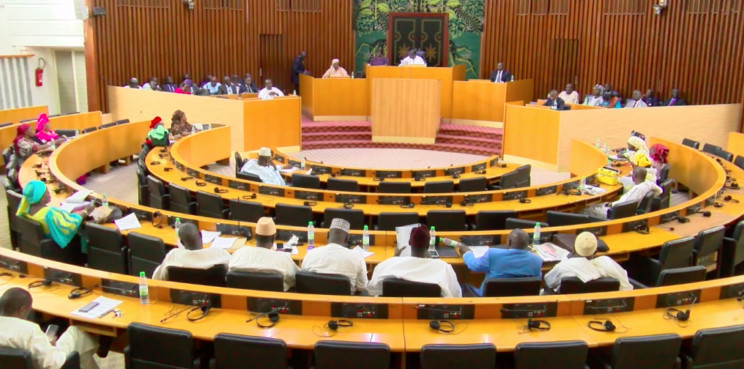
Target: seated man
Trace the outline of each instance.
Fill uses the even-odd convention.
[[[65,363],[66,359],[71,353],[76,352],[80,355],[80,367],[86,369],[99,368],[92,357],[98,349],[98,344],[94,338],[75,326],[70,326],[55,342],[46,335],[37,324],[27,320],[32,309],[33,300],[31,294],[24,289],[15,287],[7,290],[0,298],[0,346],[29,351],[35,369],[58,369]]]
[[[328,245],[315,248],[307,252],[305,257],[302,263],[301,270],[311,272],[325,274],[334,274],[343,275],[349,278],[351,283],[351,294],[365,290],[368,282],[366,262],[362,253],[348,248],[350,223],[344,219],[336,218],[332,220],[328,235]]]
[[[412,282],[435,284],[439,285],[442,297],[462,297],[462,292],[455,273],[451,265],[439,259],[428,259],[428,250],[430,238],[429,231],[422,224],[412,229],[409,242],[411,256],[398,256],[387,259],[377,265],[374,269],[372,278],[368,285],[369,295],[380,296],[383,292],[383,280],[388,279],[400,279]]]
[[[134,89],[141,89],[142,87],[140,86],[137,78],[131,78],[129,81],[128,85],[123,87],[126,87]]]
[[[211,248],[203,248],[201,234],[195,225],[191,223],[183,223],[178,230],[179,242],[179,247],[168,252],[160,266],[157,267],[153,274],[153,279],[164,280],[168,280],[168,267],[179,267],[201,269],[207,269],[220,264],[227,266],[230,259],[230,255],[226,250]]]
[[[216,76],[212,76],[211,78],[210,76],[210,81],[202,86],[202,88],[208,91],[209,95],[218,95],[220,92],[220,87],[222,86],[218,81],[217,77]]]
[[[256,247],[241,247],[232,254],[229,264],[229,271],[240,271],[264,273],[275,273],[283,275],[284,287],[285,292],[295,285],[295,274],[299,269],[292,259],[289,253],[273,250],[274,243],[276,232],[276,228],[273,220],[269,217],[263,217],[258,220],[255,230]]]
[[[347,78],[350,76],[344,68],[340,67],[340,63],[339,59],[333,59],[331,67],[325,72],[322,78]]]
[[[491,82],[498,83],[510,82],[514,80],[513,75],[509,71],[504,69],[504,62],[498,62],[496,70],[492,71],[490,78]]]
[[[574,90],[573,84],[568,84],[566,85],[565,90],[560,93],[558,97],[560,97],[565,103],[574,104],[579,104],[579,99],[580,97],[578,92]]]
[[[283,92],[279,89],[273,86],[273,83],[271,79],[266,79],[265,82],[264,88],[260,90],[258,94],[258,98],[265,100],[269,100],[275,97],[280,97],[284,96]]]
[[[632,98],[627,100],[625,107],[626,108],[643,108],[648,107],[647,103],[643,100],[640,90],[634,90],[632,94]]]
[[[557,90],[553,89],[550,93],[546,102],[542,105],[550,107],[553,110],[565,110],[565,102],[558,95],[558,94]]]
[[[483,296],[486,281],[489,279],[506,278],[529,277],[537,277],[541,276],[542,259],[538,256],[532,253],[527,249],[530,241],[528,234],[523,229],[513,229],[509,235],[507,241],[507,248],[491,248],[482,256],[476,259],[473,253],[467,246],[461,245],[458,249],[468,269],[474,272],[485,272],[486,274],[484,281],[480,289],[472,288],[477,296]]]
[[[669,99],[665,100],[661,106],[681,106],[686,105],[686,101],[683,98],[679,97],[679,89],[675,88],[671,90],[671,95]]]
[[[415,48],[411,48],[413,49],[410,49],[406,58],[402,59],[399,66],[416,65],[421,65],[426,66],[426,63],[422,57],[418,56],[416,52],[417,51]]]
[[[660,102],[658,98],[656,98],[656,94],[654,89],[650,88],[643,97],[642,99],[647,105],[649,107],[659,106]]]
[[[258,159],[251,159],[245,162],[239,172],[253,174],[259,176],[262,182],[268,184],[285,186],[287,184],[279,172],[279,168],[272,163],[272,159],[271,150],[265,146],[258,150]]]
[[[568,259],[563,260],[554,266],[544,277],[546,288],[554,292],[558,292],[562,280],[569,277],[577,277],[584,283],[604,277],[615,278],[620,282],[620,291],[632,290],[633,286],[629,283],[627,272],[613,260],[605,255],[591,260],[597,249],[597,240],[595,235],[589,232],[583,232],[577,236],[574,246],[574,250]]]
[[[646,168],[636,166],[633,171],[633,180],[634,186],[624,194],[615,202],[594,205],[584,209],[584,213],[590,216],[607,219],[607,212],[613,205],[624,202],[631,201],[636,201],[638,204],[649,191],[653,191],[655,196],[659,196],[663,190],[653,181],[646,180],[647,174]]]

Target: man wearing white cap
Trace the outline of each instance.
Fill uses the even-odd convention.
[[[271,217],[263,217],[258,220],[255,230],[256,247],[243,247],[234,252],[231,257],[228,268],[229,271],[241,271],[263,273],[277,273],[283,275],[284,288],[284,292],[295,285],[295,277],[296,273],[299,269],[292,259],[289,253],[280,251],[273,251],[276,229],[274,222]]]
[[[301,269],[305,271],[324,274],[335,274],[347,276],[350,280],[351,284],[351,293],[353,294],[357,291],[365,290],[368,282],[366,262],[363,253],[349,249],[346,245],[348,244],[349,236],[350,223],[344,219],[336,218],[332,220],[328,235],[328,244],[322,247],[318,247],[312,250],[308,251],[302,263]]]
[[[344,68],[340,67],[340,63],[339,59],[333,59],[331,67],[325,72],[322,78],[348,78],[349,76],[347,72]]]
[[[263,146],[258,152],[258,159],[251,159],[246,162],[240,170],[240,172],[258,175],[262,182],[268,184],[285,186],[286,184],[279,171],[279,168],[272,163],[271,149]]]
[[[200,269],[208,269],[216,265],[223,265],[227,266],[230,259],[230,255],[226,250],[211,248],[203,248],[201,235],[197,227],[191,223],[186,223],[181,225],[178,231],[179,241],[179,247],[170,251],[165,257],[161,265],[157,267],[153,274],[153,279],[168,280],[168,267],[178,267]]]
[[[604,277],[616,278],[620,283],[620,290],[632,290],[633,286],[629,283],[627,272],[613,260],[607,256],[603,256],[590,260],[597,250],[597,240],[595,235],[589,232],[583,232],[577,236],[575,243],[573,255],[567,259],[563,260],[554,266],[544,277],[546,287],[557,293],[562,280],[569,277],[577,277],[584,283]]]

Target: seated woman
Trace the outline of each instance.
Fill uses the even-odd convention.
[[[57,146],[65,140],[59,137],[57,133],[52,130],[49,124],[49,120],[46,114],[42,113],[37,119],[36,132],[36,138],[41,144],[51,143],[53,140]]]
[[[170,142],[170,136],[168,131],[164,127],[162,123],[162,119],[158,116],[151,121],[150,130],[147,135],[146,141],[145,143],[151,148],[159,146],[164,147],[169,146]]]
[[[6,171],[5,188],[11,188],[18,189],[18,172],[23,162],[36,152],[42,150],[46,149],[51,145],[47,143],[43,144],[39,143],[36,138],[34,129],[28,124],[22,124],[17,127],[17,135],[13,141],[13,145],[8,149],[9,154],[5,169]]]
[[[184,112],[180,110],[176,110],[172,115],[171,128],[170,132],[173,137],[177,139],[187,136],[200,130],[192,125],[187,121],[186,116]]]
[[[628,146],[623,156],[627,158],[634,168],[637,167],[646,168],[647,172],[646,180],[656,183],[657,175],[657,169],[652,166],[652,160],[649,154],[649,151],[645,142],[643,139],[637,136],[631,136],[628,140]],[[624,185],[624,192],[630,191],[634,184],[632,174],[632,172],[627,176],[620,178],[620,182]]]

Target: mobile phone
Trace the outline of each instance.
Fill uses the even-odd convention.
[[[439,255],[437,251],[435,250],[429,250],[429,257],[432,258],[439,258]]]
[[[46,335],[50,341],[55,339],[59,330],[59,326],[54,324],[49,324],[45,332]]]
[[[97,302],[92,302],[88,304],[79,309],[79,312],[86,313],[90,311],[99,305],[99,303]]]
[[[282,243],[276,243],[276,248],[277,250],[281,250],[284,249],[284,244]]]

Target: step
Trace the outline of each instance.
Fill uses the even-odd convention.
[[[468,125],[448,124],[441,124],[439,130],[440,134],[445,134],[476,137],[499,137],[503,136],[503,128],[494,128]]]
[[[335,141],[358,140],[371,140],[371,132],[363,132],[352,131],[348,132],[302,132],[302,142],[311,141]]]
[[[303,142],[302,146],[302,150],[308,150],[330,148],[408,148],[452,152],[473,154],[487,156],[500,155],[502,149],[498,148],[489,148],[471,145],[453,144],[437,144],[433,145],[423,144],[393,143],[376,143],[364,140],[350,140],[348,141],[319,141]]]
[[[463,136],[447,134],[439,134],[437,137],[437,143],[441,143],[460,144],[477,146],[488,147],[501,147],[502,143],[501,137],[495,138],[474,137],[470,136]]]
[[[318,132],[361,131],[365,132],[367,131],[371,131],[371,123],[369,122],[302,122],[302,133]]]

